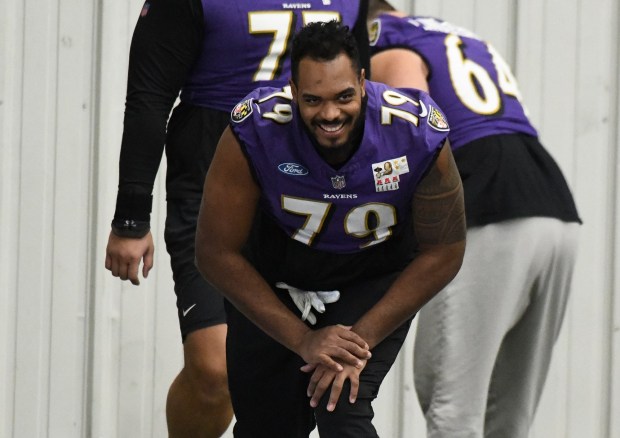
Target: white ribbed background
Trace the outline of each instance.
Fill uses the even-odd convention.
[[[168,256],[163,243],[163,167],[158,180],[153,222],[156,246],[156,268],[141,286],[122,285],[103,268],[105,245],[114,206],[129,43],[142,0],[0,0],[0,243],[0,438],[165,437],[165,399],[168,386],[182,361]],[[575,195],[584,224],[571,301],[531,438],[620,438],[620,295],[619,226],[616,217],[620,203],[619,112],[620,9],[617,0],[416,0],[416,13],[439,16],[472,29],[492,43],[513,66],[530,113],[547,147],[562,167]],[[386,381],[376,405],[378,429],[383,437],[424,438],[424,426],[411,383],[411,335],[397,365]],[[393,2],[410,11],[411,0]]]

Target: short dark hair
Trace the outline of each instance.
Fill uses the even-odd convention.
[[[298,84],[299,64],[302,59],[306,57],[319,61],[330,61],[334,59],[339,55],[343,53],[351,60],[351,63],[359,78],[361,74],[361,66],[358,45],[348,26],[345,26],[334,20],[327,22],[313,22],[303,27],[294,37],[291,55],[291,69],[292,79],[295,84]]]

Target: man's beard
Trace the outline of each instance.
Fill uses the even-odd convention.
[[[358,117],[355,121],[350,133],[348,137],[343,144],[335,147],[326,147],[321,145],[318,141],[315,135],[308,127],[304,121],[303,125],[305,130],[311,140],[313,145],[321,157],[333,167],[338,168],[345,164],[357,150],[361,143],[363,137],[366,115],[367,102],[368,98],[366,94],[362,99],[360,112]],[[297,108],[297,115],[301,118],[298,106]]]

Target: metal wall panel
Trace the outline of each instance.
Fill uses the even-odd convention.
[[[49,436],[84,436],[83,412],[87,404],[85,388],[88,364],[88,312],[90,277],[93,268],[90,263],[92,219],[93,206],[91,192],[93,179],[92,122],[94,101],[92,92],[93,72],[93,59],[85,54],[91,53],[94,45],[93,22],[94,15],[93,4],[79,0],[64,0],[58,3],[57,33],[55,42],[57,53],[56,68],[57,72],[56,83],[57,94],[53,113],[55,118],[55,141],[53,216],[42,220],[52,220],[53,230],[50,316],[51,320],[49,371]]]
[[[581,247],[574,279],[572,295],[560,341],[556,347],[554,360],[533,431],[535,437],[556,436],[576,437],[583,436],[606,437],[605,382],[601,380],[608,365],[605,360],[608,322],[606,301],[612,294],[604,275],[608,270],[609,251],[604,242],[610,228],[605,223],[609,213],[609,202],[599,196],[607,197],[602,192],[593,193],[591,189],[599,184],[605,185],[609,178],[608,155],[613,148],[608,129],[601,125],[602,120],[610,110],[610,100],[603,87],[593,82],[592,71],[587,65],[596,58],[608,59],[611,40],[604,34],[610,31],[609,25],[587,26],[610,14],[610,3],[599,2],[599,7],[585,12],[579,3],[540,2],[523,2],[527,12],[520,16],[519,25],[522,26],[518,41],[518,74],[524,87],[530,81],[536,88],[526,89],[532,114],[540,129],[543,140],[564,171],[572,187],[584,224],[581,230]],[[601,69],[608,86],[615,74],[609,64]],[[597,34],[598,46],[590,46],[587,33]],[[558,17],[559,26],[550,26],[551,17]],[[591,132],[586,137],[579,134],[583,128]],[[593,142],[599,146],[593,149],[589,146]]]
[[[97,249],[95,281],[95,325],[94,336],[92,436],[103,437],[125,436],[148,437],[166,437],[165,404],[168,387],[182,364],[182,354],[170,268],[163,237],[163,227],[165,208],[163,184],[165,165],[159,170],[153,204],[152,227],[156,250],[154,267],[149,276],[139,287],[122,283],[103,268],[104,257],[110,222],[114,213],[126,86],[128,52],[132,33],[143,2],[139,0],[125,1],[118,0],[101,2],[100,17],[100,77],[98,83],[100,107],[97,136],[97,164],[99,171],[97,191],[99,209],[97,213]]]
[[[132,33],[143,2],[139,0],[102,2],[99,13],[101,22],[100,43],[100,77],[97,85],[100,104],[97,138],[97,155],[99,174],[97,184],[98,208],[97,217],[98,233],[95,237],[97,244],[95,309],[93,379],[93,416],[92,435],[99,437],[125,436],[148,437],[166,437],[165,404],[168,387],[182,364],[182,353],[169,258],[164,246],[163,231],[165,208],[163,184],[165,165],[159,170],[154,197],[152,219],[152,230],[155,243],[155,265],[148,278],[139,287],[122,283],[103,268],[105,249],[111,220],[114,213],[126,86],[128,52]]]
[[[16,230],[19,245],[17,253],[17,282],[18,288],[16,312],[17,319],[15,353],[16,366],[14,403],[16,413],[31,411],[31,416],[16,415],[14,427],[17,434],[44,436],[48,419],[49,394],[48,387],[50,382],[48,372],[50,353],[49,333],[50,323],[52,242],[50,238],[52,230],[52,221],[48,220],[53,213],[53,203],[54,155],[56,80],[56,27],[51,18],[57,17],[55,5],[52,1],[37,11],[32,3],[24,3],[25,30],[24,35],[22,72],[24,85],[22,89],[20,160],[18,167],[19,195],[18,226]],[[33,129],[33,120],[38,125],[38,129]]]
[[[153,230],[156,247],[155,268],[141,286],[123,285],[103,268],[105,248],[115,200],[129,42],[143,0],[63,1],[4,0],[0,22],[0,387],[0,437],[165,437],[165,402],[168,386],[183,363],[169,263],[163,239],[165,164],[159,172],[153,210]],[[584,221],[572,297],[531,437],[620,438],[620,424],[616,414],[620,405],[620,306],[618,297],[620,236],[616,215],[620,201],[618,177],[620,130],[619,6],[616,0],[573,1],[415,0],[416,14],[436,15],[472,29],[492,43],[513,66],[530,113],[547,148],[558,161],[571,185]],[[412,332],[392,371],[388,375],[375,406],[377,427],[382,436],[424,438],[424,421],[415,397],[412,374]],[[412,0],[394,1],[405,10],[414,10]]]
[[[612,294],[610,307],[612,311],[611,331],[610,366],[609,375],[610,383],[609,388],[611,392],[610,402],[607,408],[610,419],[609,437],[620,438],[620,417],[615,413],[620,412],[620,223],[617,219],[620,212],[620,190],[610,190],[610,196],[613,196],[615,201],[611,209],[610,216],[615,223],[614,234],[614,245],[611,274]],[[610,161],[615,167],[613,178],[610,182],[616,188],[620,188],[620,154],[617,149],[620,144],[620,80],[616,79],[615,84],[609,89],[611,96],[615,96],[615,106],[610,113],[609,122],[611,131],[615,140],[616,147],[612,149],[612,156],[615,152],[615,159]],[[615,15],[615,25],[610,30],[612,41],[620,41],[620,5],[616,4]],[[620,72],[620,45],[616,44],[615,50],[611,54],[612,71]]]
[[[543,138],[564,171],[572,187],[584,224],[581,230],[581,248],[577,262],[571,300],[564,326],[567,338],[565,351],[558,350],[557,370],[566,376],[565,384],[554,388],[548,387],[547,395],[555,394],[555,402],[546,406],[563,406],[565,427],[563,436],[576,438],[584,436],[609,437],[608,393],[610,320],[609,305],[614,292],[609,278],[613,268],[613,244],[609,237],[613,232],[613,192],[618,188],[609,185],[614,179],[615,138],[609,122],[616,103],[608,91],[617,88],[619,74],[616,63],[612,61],[616,53],[617,2],[607,1],[597,2],[596,7],[586,2],[545,2],[545,23],[552,23],[556,17],[561,25],[553,26],[546,25],[539,39],[545,43],[543,61],[543,79],[538,93],[542,95],[538,112],[538,118]],[[537,436],[548,436],[541,422],[546,420],[547,428],[553,425],[550,415],[544,416],[540,411],[537,420],[541,427]],[[534,40],[537,35],[526,34],[527,41]],[[567,392],[560,398],[562,389]]]
[[[0,436],[13,437],[13,422],[15,414],[15,389],[16,357],[18,277],[17,260],[19,241],[16,231],[19,222],[18,215],[20,198],[19,193],[19,169],[21,165],[20,149],[22,96],[21,94],[23,54],[22,49],[23,8],[17,1],[7,2],[0,17],[0,102],[0,303],[0,379]]]
[[[89,207],[91,114],[92,30],[92,4],[74,1],[38,3],[5,1],[2,44],[3,51],[2,112],[2,243],[1,247],[3,312],[7,317],[3,318],[2,345],[3,418],[1,431],[8,436],[82,436],[86,361],[87,329],[86,313],[90,215]]]
[[[620,154],[617,149],[620,144],[620,81],[617,74],[615,83],[609,90],[611,95],[615,97],[615,107],[610,113],[609,123],[615,142],[616,147],[611,149],[615,152],[615,159],[610,162],[616,166],[613,178],[610,182],[617,190],[608,190],[615,201],[609,215],[615,223],[614,234],[614,246],[611,275],[612,279],[612,294],[610,307],[612,311],[610,364],[609,377],[610,381],[611,401],[607,408],[610,419],[609,437],[620,438],[620,418],[617,414],[620,410],[620,223],[617,219],[620,212],[620,166]],[[611,26],[610,32],[612,41],[620,41],[620,4],[616,4],[615,11],[612,15],[615,19],[615,25]],[[611,54],[611,64],[616,73],[620,72],[620,45],[616,44],[615,49]]]

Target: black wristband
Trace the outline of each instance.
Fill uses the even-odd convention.
[[[112,230],[114,234],[120,237],[137,238],[141,238],[145,236],[150,230],[150,223],[142,221],[137,221],[129,219],[122,220],[114,219],[111,224]]]

